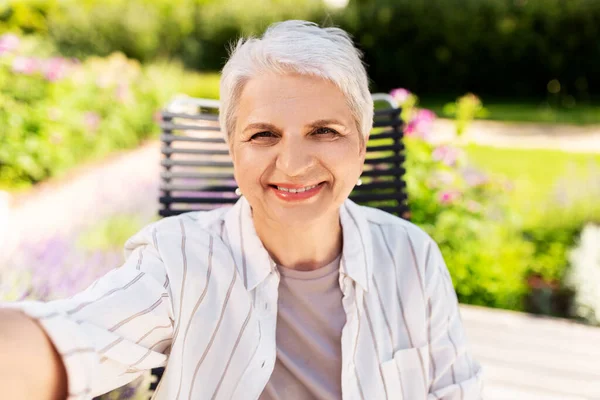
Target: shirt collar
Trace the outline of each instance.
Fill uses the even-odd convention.
[[[235,264],[247,290],[251,291],[266,278],[274,267],[274,263],[266,250],[257,234],[253,223],[251,207],[245,198],[241,197],[231,209],[226,213],[224,217],[228,240],[231,247]],[[348,199],[343,204],[340,208],[340,219],[343,235],[343,242],[342,259],[340,265],[340,273],[348,276],[368,292],[373,269],[372,245],[370,231],[367,220],[359,205]]]
[[[243,195],[225,215],[225,224],[227,235],[232,251],[236,267],[240,275],[247,290],[251,291],[268,276],[274,266],[273,262],[257,234],[253,223],[251,207]]]

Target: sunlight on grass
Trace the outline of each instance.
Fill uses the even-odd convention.
[[[466,149],[473,164],[490,173],[504,175],[514,183],[514,189],[510,195],[512,205],[524,215],[526,220],[530,220],[536,217],[541,209],[554,208],[558,210],[568,208],[577,209],[579,213],[589,213],[591,217],[598,213],[598,207],[593,206],[600,193],[600,154],[579,154],[550,150],[503,149],[471,145]]]
[[[490,114],[485,118],[491,120],[525,122],[559,123],[585,125],[590,124],[600,124],[600,104],[596,101],[589,103],[580,103],[571,108],[552,106],[545,100],[513,99],[487,99],[483,96],[482,100],[484,106]],[[439,117],[448,118],[443,112],[443,108],[446,103],[455,101],[456,97],[422,97],[419,102],[421,107],[430,109],[436,113]]]

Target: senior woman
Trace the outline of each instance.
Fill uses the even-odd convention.
[[[128,383],[149,368],[167,366],[154,398],[162,400],[203,399],[480,399],[482,370],[469,354],[452,281],[435,242],[415,225],[379,210],[357,205],[347,198],[361,174],[374,111],[366,72],[348,34],[338,28],[322,28],[304,21],[288,21],[271,26],[261,39],[239,40],[222,72],[220,125],[227,138],[241,195],[235,206],[163,219],[143,229],[126,242],[126,262],[73,298],[46,303],[30,302],[4,304],[0,314],[0,386],[10,399],[87,399]]]

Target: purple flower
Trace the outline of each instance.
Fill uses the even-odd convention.
[[[390,94],[398,103],[401,106],[407,101],[411,94],[411,92],[406,89],[402,88],[396,88],[391,91]]]
[[[12,71],[16,73],[27,74],[25,75],[30,75],[38,71],[39,67],[39,62],[37,59],[30,57],[19,56],[14,58],[12,65]]]
[[[19,37],[14,34],[8,33],[0,36],[0,55],[7,53],[11,53],[16,51],[20,45],[20,41]]]

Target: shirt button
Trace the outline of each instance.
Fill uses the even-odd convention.
[[[265,364],[265,361],[263,361],[261,365],[261,368],[263,368]]]

